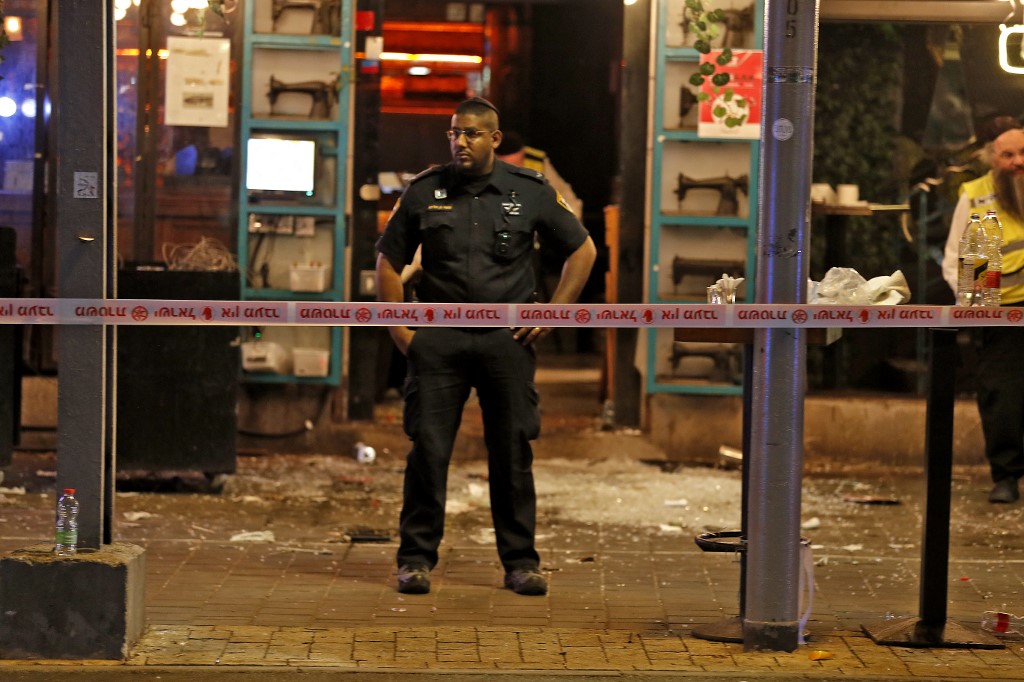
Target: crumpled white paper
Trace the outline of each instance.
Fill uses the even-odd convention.
[[[898,270],[889,276],[880,276],[867,280],[852,268],[832,267],[819,283],[809,281],[808,304],[839,305],[894,305],[909,302],[911,298],[909,286],[902,271]]]

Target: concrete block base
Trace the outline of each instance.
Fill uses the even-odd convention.
[[[51,544],[40,544],[10,552],[0,557],[0,659],[126,659],[131,645],[141,636],[144,625],[143,591],[145,571],[144,551],[141,547],[126,543],[113,543],[95,551],[82,550],[74,557],[54,556]]]

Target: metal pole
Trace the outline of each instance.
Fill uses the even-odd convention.
[[[645,204],[647,192],[645,172],[648,149],[647,132],[650,67],[652,0],[637,0],[635,4],[623,6],[623,48],[622,52],[619,139],[619,177],[621,185],[620,215],[618,240],[619,248],[616,301],[643,301],[643,283],[646,269],[643,248],[646,224]],[[638,426],[641,421],[642,378],[635,365],[637,345],[646,343],[647,335],[635,329],[613,329],[615,337],[612,379],[615,423],[620,426]]]
[[[103,298],[108,295],[111,275],[108,269],[113,236],[110,184],[110,129],[109,86],[113,29],[110,0],[58,0],[56,21],[57,51],[57,93],[60,105],[54,107],[56,138],[56,235],[58,278],[61,298]],[[105,518],[112,513],[113,477],[110,472],[112,408],[110,335],[106,326],[67,325],[59,329],[58,442],[57,489],[76,487],[81,506],[79,522],[79,547],[98,550],[104,537]]]
[[[800,643],[798,615],[800,551],[800,509],[803,450],[803,404],[806,376],[805,332],[800,329],[758,329],[754,341],[748,524],[749,528],[744,629],[744,650],[794,651]],[[758,303],[797,303],[806,299],[810,211],[809,190],[812,178],[813,120],[818,21],[818,0],[765,0],[765,52],[759,189],[756,290]]]
[[[931,351],[928,376],[929,380],[926,422],[926,506],[922,542],[921,577],[919,592],[920,628],[924,629],[930,639],[941,639],[947,618],[948,586],[948,556],[949,552],[954,410],[955,396],[955,372],[951,370],[957,364],[956,329],[928,329]]]

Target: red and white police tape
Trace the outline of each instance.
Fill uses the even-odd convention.
[[[940,306],[859,306],[776,304],[597,304],[589,305],[380,303],[372,302],[244,301],[118,299],[0,298],[0,324],[118,325],[387,326],[392,325],[454,327],[519,327],[524,326],[618,328],[666,328],[931,327],[1020,326],[1024,317],[1024,307],[995,308]]]

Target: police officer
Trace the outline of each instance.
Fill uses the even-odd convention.
[[[409,372],[405,387],[404,429],[414,444],[407,457],[397,557],[399,593],[420,594],[430,591],[429,571],[436,565],[444,527],[447,473],[464,405],[474,387],[482,410],[488,458],[490,499],[499,557],[505,571],[505,586],[519,594],[544,595],[548,588],[535,547],[536,506],[530,441],[539,435],[539,408],[535,380],[535,342],[551,330],[543,327],[499,328],[392,327],[389,331],[398,349],[407,356]],[[574,214],[539,173],[496,160],[495,151],[502,138],[497,108],[482,98],[470,98],[457,106],[447,132],[453,162],[421,172],[410,184],[396,206],[377,245],[377,288],[380,301],[401,302],[404,298],[401,273],[421,245],[421,273],[416,293],[422,303],[531,303],[535,285],[531,254],[536,231],[565,257],[565,267],[550,303],[574,303],[588,278],[597,252],[593,242]]]

